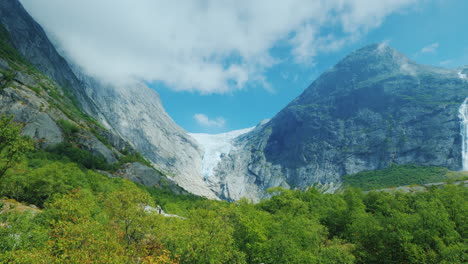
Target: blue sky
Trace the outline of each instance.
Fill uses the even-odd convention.
[[[21,0],[30,13],[42,24],[66,56],[96,76],[108,81],[119,82],[131,78],[143,81],[158,92],[169,115],[181,126],[190,132],[216,133],[254,126],[264,119],[272,117],[305,89],[318,76],[352,51],[366,45],[378,42],[386,42],[419,63],[448,67],[456,67],[468,64],[468,21],[465,17],[468,9],[468,0],[336,0],[320,1],[288,0],[275,2],[263,1],[222,1],[198,0],[188,1],[178,0],[170,1],[142,0],[137,2],[125,0],[78,1],[44,0]]]
[[[317,55],[315,65],[298,65],[292,62],[279,64],[268,71],[266,75],[272,86],[273,92],[261,87],[249,86],[244,90],[229,94],[201,96],[197,93],[189,92],[174,92],[163,85],[158,84],[150,85],[160,93],[164,105],[167,111],[176,122],[187,130],[193,132],[221,132],[254,126],[262,120],[273,116],[307,88],[322,72],[331,67],[350,52],[363,46],[378,42],[389,41],[389,45],[395,48],[417,62],[451,68],[468,64],[468,22],[466,11],[468,11],[468,1],[461,1],[449,0],[429,3],[403,13],[390,15],[381,26],[371,31],[364,37],[355,43],[350,44],[335,52]],[[226,120],[224,127],[208,127],[198,123],[193,117],[193,113],[203,113],[212,118],[221,117]],[[423,48],[433,45],[434,49],[421,52]]]

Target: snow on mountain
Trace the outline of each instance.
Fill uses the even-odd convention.
[[[241,135],[245,134],[253,130],[254,127],[249,128],[218,134],[192,133],[188,134],[193,137],[202,148],[204,152],[202,163],[202,174],[205,180],[214,175],[214,170],[218,164],[221,160],[223,156],[228,155],[234,145],[234,140]]]
[[[462,72],[458,72],[459,79],[460,78],[464,80],[468,80],[468,78],[467,74],[463,74]]]

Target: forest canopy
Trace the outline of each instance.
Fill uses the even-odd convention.
[[[364,193],[358,189],[348,188],[339,194],[324,194],[313,188],[304,191],[279,189],[272,190],[275,195],[256,204],[244,199],[234,203],[208,200],[191,195],[174,195],[168,191],[141,186],[123,179],[109,178],[69,159],[46,151],[25,148],[0,179],[0,227],[0,263],[302,263],[467,263],[468,204],[466,200],[468,193],[466,186],[451,184],[415,193],[390,193],[373,191]],[[182,217],[167,217],[147,208],[155,208],[158,204],[168,212]],[[14,130],[16,126],[11,120],[5,123]],[[7,152],[1,151],[3,161]]]

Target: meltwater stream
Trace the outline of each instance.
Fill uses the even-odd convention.
[[[468,98],[466,98],[462,104],[459,109],[459,116],[461,120],[460,124],[462,141],[462,170],[464,171],[468,171]]]

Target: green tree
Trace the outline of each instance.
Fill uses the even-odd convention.
[[[21,135],[22,126],[12,121],[13,117],[11,116],[2,115],[0,118],[0,179],[3,177],[7,170],[13,166],[20,158],[24,153],[28,151],[33,150],[33,144],[30,138]]]

